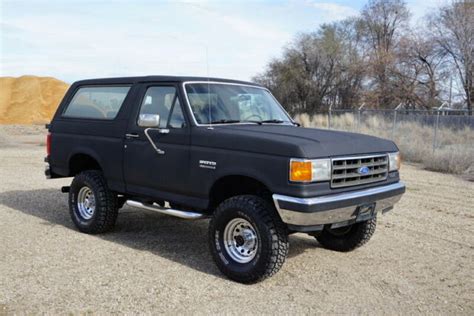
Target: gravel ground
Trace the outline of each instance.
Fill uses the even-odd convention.
[[[42,130],[0,126],[0,283],[0,313],[181,313],[217,313],[272,314],[276,313],[387,314],[474,314],[474,184],[453,176],[421,170],[414,166],[403,165],[402,176],[408,187],[406,194],[393,211],[380,217],[375,235],[367,245],[351,253],[338,253],[323,249],[313,238],[303,234],[290,236],[290,254],[282,270],[272,278],[255,285],[241,285],[223,278],[213,263],[207,245],[207,220],[187,221],[126,207],[121,210],[115,231],[104,235],[92,236],[80,233],[74,228],[68,214],[67,195],[60,193],[59,188],[70,183],[70,179],[46,180],[43,175],[44,146],[39,146]]]

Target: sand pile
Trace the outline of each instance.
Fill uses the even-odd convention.
[[[9,77],[0,77],[0,124],[40,124],[49,123],[65,93],[69,85],[64,82],[51,77],[22,76],[17,78]]]

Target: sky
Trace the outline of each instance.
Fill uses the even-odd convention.
[[[225,1],[209,0],[166,1],[128,0],[102,1],[80,0],[14,1],[0,0],[0,76],[16,76],[27,75],[52,76],[70,83],[80,79],[106,77],[149,75],[179,75],[219,77],[248,80],[265,69],[265,65],[273,59],[281,56],[284,47],[289,44],[296,33],[315,31],[320,24],[343,19],[357,14],[367,1],[355,0],[321,1],[313,0],[281,0],[267,1],[229,0]],[[408,0],[407,5],[416,20],[440,4],[444,0]]]

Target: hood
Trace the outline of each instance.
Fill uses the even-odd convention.
[[[212,129],[198,128],[199,132],[193,138],[193,144],[203,146],[237,150],[299,158],[319,158],[352,155],[393,152],[398,150],[397,146],[391,141],[368,135],[353,133],[320,129],[307,128],[285,125],[258,125],[235,124],[231,125],[215,125]]]

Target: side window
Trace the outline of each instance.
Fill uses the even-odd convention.
[[[79,88],[66,108],[62,116],[67,117],[99,119],[113,120],[117,115],[130,88],[129,86],[113,86],[115,87],[98,86],[96,87],[85,87]]]
[[[176,88],[172,86],[159,86],[148,88],[142,102],[139,114],[158,114],[160,117],[160,128],[180,128],[184,127],[185,123]]]

